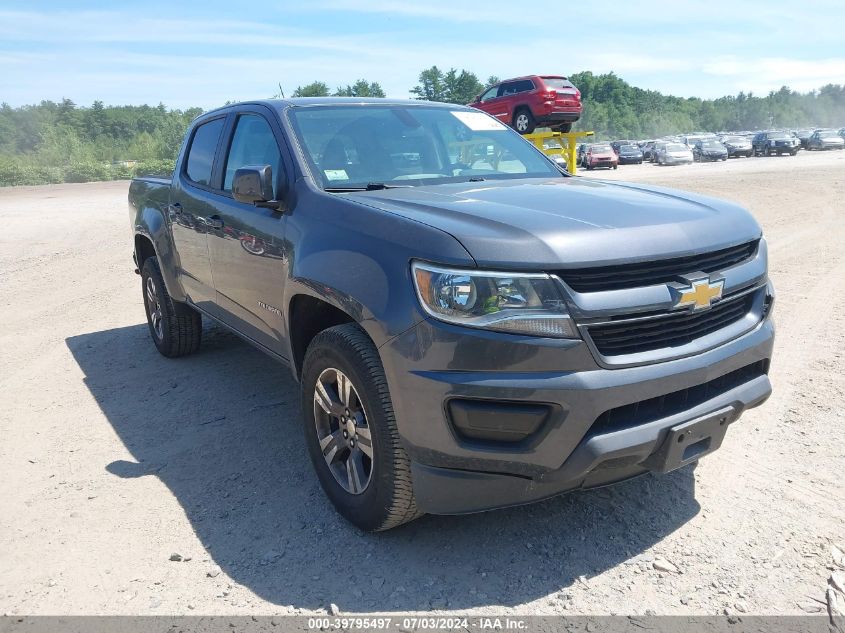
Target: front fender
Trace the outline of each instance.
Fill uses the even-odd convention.
[[[414,290],[410,265],[412,259],[423,259],[443,264],[474,267],[475,262],[466,250],[455,238],[439,229],[346,198],[303,189],[297,197],[298,203],[288,218],[286,233],[288,252],[292,254],[288,280],[285,286],[285,305],[289,306],[294,296],[304,294],[316,297],[345,312],[365,330],[377,347],[410,328],[424,318]]]

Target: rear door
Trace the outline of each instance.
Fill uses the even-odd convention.
[[[218,305],[222,320],[267,348],[281,355],[285,355],[284,287],[287,276],[287,249],[284,239],[285,216],[281,212],[235,201],[231,193],[234,174],[237,169],[246,165],[270,165],[278,191],[280,177],[292,173],[292,162],[275,116],[265,106],[239,106],[228,127],[221,153],[221,185],[216,226],[208,232],[208,241]]]
[[[204,310],[213,312],[215,304],[215,292],[207,243],[208,218],[216,214],[214,188],[215,160],[225,126],[226,114],[202,122],[193,129],[171,188],[168,216],[176,254],[177,277],[189,300]]]

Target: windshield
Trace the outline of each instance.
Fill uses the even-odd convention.
[[[624,145],[620,146],[620,152],[631,153],[635,153],[639,151],[638,147],[631,145]]]
[[[715,141],[706,141],[702,142],[702,148],[715,149],[719,149],[722,147],[720,143]]]
[[[768,134],[768,138],[771,139],[787,139],[791,138],[791,136],[783,132],[778,132],[776,133],[772,133]]]
[[[591,146],[591,151],[594,152],[598,153],[603,152],[611,152],[612,150],[610,146],[608,145],[597,144]]]
[[[833,130],[826,130],[824,131],[820,131],[819,133],[819,137],[822,138],[837,138],[839,137],[837,132]]]
[[[677,143],[671,143],[666,145],[666,150],[669,151],[685,151],[689,149],[684,145]]]
[[[316,178],[325,189],[347,189],[364,188],[375,183],[400,186],[466,181],[471,178],[496,179],[527,177],[560,177],[561,173],[537,150],[508,127],[482,112],[437,107],[384,105],[333,105],[290,108],[290,118],[301,146]]]
[[[746,142],[746,139],[742,137],[734,136],[730,136],[732,137],[725,137],[723,140],[724,143],[741,143]]]

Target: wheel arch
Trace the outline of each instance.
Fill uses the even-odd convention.
[[[346,323],[354,323],[360,326],[360,322],[347,312],[324,298],[310,293],[300,292],[291,296],[288,306],[288,327],[290,351],[290,365],[296,379],[300,379],[305,356],[309,345],[317,335],[329,328]],[[372,341],[371,336],[362,326],[362,329]]]
[[[176,273],[179,265],[178,254],[173,246],[172,238],[162,208],[166,206],[165,197],[170,190],[155,189],[145,198],[132,190],[134,183],[130,189],[130,206],[136,210],[133,216],[134,239],[133,244],[135,261],[139,271],[142,269],[144,261],[152,256],[157,256],[166,288],[173,301],[185,302],[186,296]]]

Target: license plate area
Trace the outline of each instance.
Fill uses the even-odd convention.
[[[651,455],[643,464],[652,471],[666,473],[684,466],[718,449],[721,445],[728,426],[736,417],[734,407],[726,407],[720,410],[675,426],[670,428],[665,439],[656,452]]]

